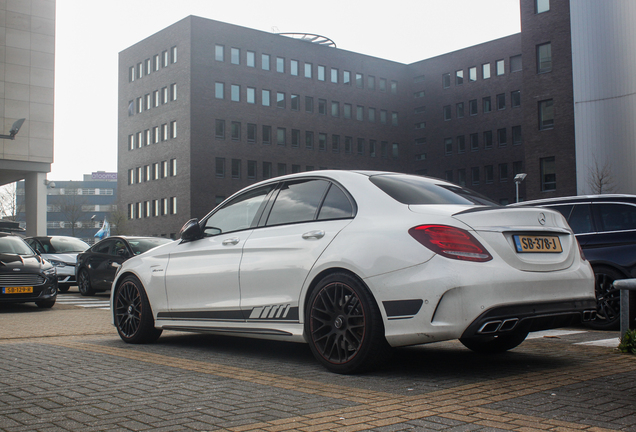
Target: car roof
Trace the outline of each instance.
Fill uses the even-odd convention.
[[[603,194],[599,195],[587,195],[571,196],[532,200],[509,204],[509,206],[531,206],[535,205],[539,206],[553,204],[567,204],[582,203],[605,202],[617,202],[632,203],[636,204],[636,195],[624,194]]]

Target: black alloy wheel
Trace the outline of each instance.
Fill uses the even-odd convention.
[[[149,343],[156,341],[163,331],[154,327],[154,320],[147,296],[139,279],[133,276],[127,276],[119,285],[116,290],[114,297],[114,319],[116,327],[121,339],[128,343],[138,344]]]
[[[618,279],[622,279],[625,277],[611,268],[603,267],[598,267],[594,269],[595,275],[595,293],[597,301],[597,309],[595,319],[586,324],[589,328],[600,330],[613,330],[618,328],[620,321],[620,290],[613,287],[613,282]]]
[[[79,291],[82,296],[91,296],[95,294],[95,290],[92,287],[90,280],[90,276],[86,268],[82,268],[79,272],[78,277],[78,287]]]
[[[330,371],[343,374],[360,372],[373,368],[386,359],[389,348],[384,336],[384,330],[381,315],[373,299],[366,289],[357,279],[346,273],[337,273],[328,276],[320,282],[312,293],[308,305],[305,333],[309,336],[309,343],[314,356]]]

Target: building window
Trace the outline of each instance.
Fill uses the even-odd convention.
[[[489,149],[492,148],[493,142],[493,136],[492,131],[485,131],[483,134],[484,147],[485,149]]]
[[[391,157],[394,159],[398,159],[399,157],[399,145],[398,143],[394,143],[392,144]]]
[[[216,177],[221,178],[225,177],[225,158],[221,158],[217,157],[215,160],[215,173]]]
[[[322,65],[318,65],[317,75],[317,79],[320,81],[325,81],[325,66]]]
[[[153,143],[158,143],[160,139],[160,135],[159,126],[156,126],[152,128]]]
[[[552,129],[554,126],[554,118],[553,99],[538,102],[539,110],[539,130],[543,130]]]
[[[277,108],[285,109],[286,107],[286,96],[284,92],[277,92],[277,100],[276,104]]]
[[[130,150],[134,150],[135,146],[135,143],[134,134],[130,134],[129,136],[128,134],[128,149]]]
[[[351,73],[352,72],[344,70],[346,71],[343,71],[343,84],[347,85],[351,85]]]
[[[286,128],[279,128],[281,127],[277,128],[277,145],[284,146],[286,146]]]
[[[285,58],[279,57],[277,57],[276,60],[276,71],[280,73],[284,73],[285,71]]]
[[[169,54],[167,50],[166,50],[162,52],[162,59],[163,57],[162,64],[163,62],[162,67],[167,67],[169,64]]]
[[[416,114],[420,114],[425,112],[426,111],[426,107],[424,106],[419,106],[414,109],[414,113]]]
[[[494,169],[493,165],[488,165],[484,167],[485,181],[486,184],[492,184],[494,180]]]
[[[482,79],[489,79],[491,76],[491,67],[490,63],[486,63],[482,65]]]
[[[170,138],[173,139],[177,137],[177,122],[175,121],[171,121],[170,124]]]
[[[240,63],[240,49],[238,48],[231,48],[231,63],[237,65],[241,64]]]
[[[241,160],[239,159],[232,159],[231,174],[233,179],[240,179],[241,177]]]
[[[318,113],[324,115],[326,115],[326,100],[324,99],[318,99]]]
[[[541,191],[549,191],[556,190],[556,182],[555,157],[549,157],[540,159],[541,179]]]
[[[166,122],[166,124],[162,124],[161,129],[162,127],[161,134],[161,139],[162,141],[166,141],[169,137],[169,126]]]
[[[496,73],[499,77],[500,76],[505,74],[505,63],[503,59],[502,60],[498,60],[496,63]]]
[[[537,59],[537,73],[541,73],[550,72],[552,69],[551,46],[551,43],[544,43],[546,44],[537,45],[536,51]]]
[[[520,107],[521,103],[521,95],[519,90],[515,91],[512,91],[511,94],[511,104],[512,108],[515,108]]]
[[[216,82],[215,85],[215,97],[218,99],[224,99],[224,83],[220,82]]]
[[[345,103],[343,107],[343,117],[346,119],[351,119],[352,113],[352,105],[347,103]]]
[[[517,176],[516,175],[523,172],[523,162],[521,161],[516,161],[514,162],[513,163],[513,175]]]
[[[469,115],[473,116],[478,114],[478,109],[477,100],[475,99],[469,101]]]
[[[397,95],[398,84],[397,81],[393,81],[393,79],[390,84],[391,86],[390,88],[391,94]]]
[[[272,134],[271,126],[266,125],[262,125],[262,143],[266,145],[272,144],[271,143],[271,132]]]
[[[461,135],[456,137],[457,147],[458,153],[465,153],[466,149],[465,140],[465,136],[463,135]]]
[[[450,73],[445,73],[442,75],[443,87],[444,89],[449,88],[451,84],[451,78]]]
[[[270,106],[271,104],[270,97],[271,93],[270,90],[262,90],[262,99],[261,97],[262,106]]]
[[[336,153],[340,152],[340,136],[338,135],[332,135],[332,152]]]
[[[256,142],[257,136],[257,126],[256,124],[248,123],[247,126],[247,141],[252,143]]]
[[[152,178],[151,169],[151,165],[145,165],[144,168],[144,176],[143,181],[146,182],[150,181]]]
[[[330,72],[331,74],[331,82],[337,84],[338,82],[338,77],[339,73],[338,69],[334,68],[331,68]]]
[[[398,113],[396,112],[392,112],[392,125],[394,126],[398,126]]]
[[[451,106],[449,105],[447,105],[443,107],[443,117],[444,121],[448,121],[451,120]]]
[[[478,167],[471,167],[471,177],[472,185],[479,185],[480,179],[480,168]]]
[[[520,145],[522,142],[522,133],[521,126],[513,126],[512,129],[512,141],[513,145]]]
[[[358,105],[356,109],[356,120],[361,121],[363,121],[364,117],[364,107]]]
[[[319,146],[318,150],[321,151],[326,151],[327,138],[327,134],[323,133],[319,133],[318,138],[319,136]]]
[[[485,97],[482,99],[482,103],[483,113],[487,113],[491,111],[491,98],[489,97]]]
[[[464,103],[462,102],[456,104],[456,117],[459,118],[463,118],[464,116]]]
[[[177,214],[177,197],[171,197],[170,200],[170,214]]]
[[[298,76],[299,70],[299,62],[296,60],[291,60],[290,63],[290,74],[293,76]]]
[[[231,100],[235,102],[240,102],[240,85],[231,85]]]
[[[508,164],[506,163],[501,163],[503,164],[499,164],[499,181],[502,182],[507,182],[508,178]]]
[[[291,129],[291,144],[292,148],[298,148],[300,145],[300,130],[295,129]]]
[[[458,180],[457,184],[458,184],[463,187],[467,186],[466,185],[466,170],[464,169],[458,169],[457,174]]]
[[[453,141],[452,138],[445,138],[444,141],[444,147],[445,155],[452,155],[452,145]]]
[[[262,170],[263,172],[263,179],[268,179],[272,177],[272,163],[270,162],[263,162]]]
[[[313,149],[314,143],[314,135],[312,131],[306,131],[305,135],[305,139],[306,149]]]
[[[507,145],[507,129],[503,128],[497,130],[497,137],[498,145],[499,147],[503,147]]]
[[[153,90],[153,107],[159,107],[161,99],[160,96],[160,92],[159,90],[155,90],[154,92]]]
[[[262,70],[265,70],[269,71],[270,69],[270,55],[268,54],[262,54],[261,57],[261,66]]]
[[[363,78],[363,74],[359,73],[356,73],[355,75],[356,87],[359,88],[363,88],[364,86]]]
[[[304,74],[306,78],[312,78],[312,63],[305,63],[304,66]]]
[[[426,144],[427,140],[427,138],[423,137],[421,138],[416,138],[414,141],[415,145],[422,145]]]
[[[313,97],[307,96],[305,98],[305,111],[308,113],[313,113],[314,109],[313,104]]]
[[[364,155],[365,141],[363,138],[358,138],[357,141],[357,154],[360,155]]]
[[[251,104],[255,104],[256,102],[256,89],[252,87],[247,87],[246,92],[246,99],[247,103]]]
[[[455,74],[456,78],[456,85],[462,85],[464,80],[464,71],[462,70],[457,70]]]
[[[224,139],[225,137],[225,121],[223,120],[217,119],[215,122],[215,137],[218,139]]]
[[[331,104],[331,115],[334,117],[338,117],[340,116],[339,107],[339,102],[335,101],[332,101]]]
[[[168,161],[166,160],[161,162],[161,178],[167,178],[169,174],[168,168],[169,170]]]
[[[502,110],[506,108],[505,98],[505,94],[498,94],[496,97],[497,110]]]
[[[376,156],[376,140],[369,140],[369,156],[375,158]]]
[[[300,173],[301,171],[301,166],[296,164],[292,164],[292,173]]]
[[[353,138],[349,136],[345,136],[344,145],[345,150],[345,154],[351,154],[352,152],[353,142]]]
[[[146,94],[144,97],[144,106],[145,110],[149,110],[151,107],[151,96],[150,94]]]
[[[369,122],[375,122],[376,120],[376,109],[374,108],[368,108],[367,113],[368,111],[368,118]]]
[[[277,175],[280,176],[286,175],[287,171],[287,165],[284,163],[278,163],[277,166]]]
[[[426,127],[426,122],[417,122],[419,123],[415,123],[415,129],[425,129]]]
[[[295,111],[299,111],[300,106],[300,96],[295,94],[291,94],[290,98],[291,106],[291,110]]]
[[[373,90],[375,90],[376,86],[375,85],[375,76],[368,76],[368,82],[367,80],[368,89]]]
[[[425,96],[425,91],[418,91],[413,93],[415,99],[416,98],[421,98]]]
[[[246,56],[246,65],[249,67],[255,67],[255,52],[251,51],[247,51]]]
[[[472,133],[474,134],[470,134],[470,143],[471,151],[477,151],[479,150],[479,146],[478,135],[477,133]]]
[[[220,61],[224,61],[224,46],[222,45],[216,45],[215,48],[215,60]]]
[[[476,81],[477,79],[477,67],[475,66],[469,68],[469,81],[472,82]]]
[[[257,162],[252,160],[248,160],[247,163],[247,178],[250,179],[256,179],[257,175]]]
[[[170,87],[170,97],[171,101],[176,101],[177,99],[177,85],[176,83],[172,83]]]
[[[170,160],[170,176],[173,177],[177,175],[177,160],[178,159],[174,158]]]
[[[522,70],[522,57],[521,55],[518,55],[510,57],[510,71],[513,72],[517,72]]]
[[[549,11],[550,9],[550,0],[535,0],[535,9],[537,14]]]
[[[241,124],[240,122],[232,121],[231,124],[231,139],[235,141],[240,141],[241,135]]]

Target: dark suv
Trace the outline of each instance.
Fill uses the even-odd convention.
[[[512,205],[549,207],[562,213],[573,230],[586,257],[592,265],[596,276],[597,318],[588,325],[596,329],[614,329],[618,327],[620,319],[620,291],[612,288],[613,280],[636,277],[636,195],[591,195],[528,201]]]

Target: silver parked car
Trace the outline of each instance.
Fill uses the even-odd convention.
[[[75,273],[76,259],[77,255],[90,247],[88,244],[78,238],[65,236],[37,236],[25,238],[26,242],[45,259],[55,266],[57,270],[58,280],[58,288],[60,292],[65,292],[69,290],[70,286],[76,285]]]

